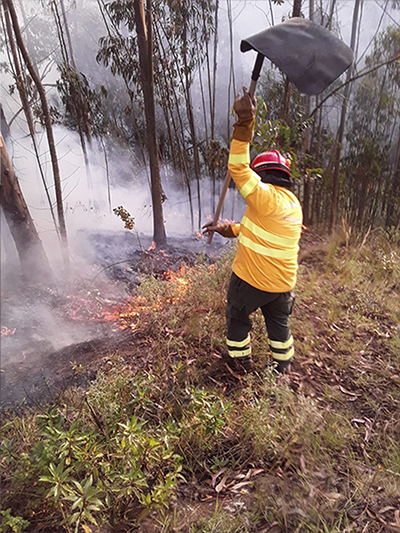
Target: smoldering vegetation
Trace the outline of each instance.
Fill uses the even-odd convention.
[[[24,42],[44,84],[52,119],[68,241],[69,269],[67,273],[61,251],[51,157],[45,133],[43,109],[29,73],[21,63],[34,128],[33,137],[23,113],[15,79],[15,67],[8,32],[2,57],[2,88],[4,92],[2,130],[26,202],[54,274],[34,283],[36,256],[22,278],[18,255],[7,223],[2,215],[2,365],[25,365],[25,381],[33,368],[52,368],[57,356],[40,365],[41,355],[51,356],[59,351],[112,334],[112,320],[103,320],[130,298],[145,273],[161,278],[168,269],[176,269],[184,262],[191,264],[196,254],[211,255],[220,252],[224,241],[217,236],[209,248],[199,234],[200,227],[214,211],[226,170],[227,154],[233,121],[232,102],[242,85],[248,85],[254,56],[239,54],[237,42],[291,14],[291,5],[274,6],[274,13],[259,5],[227,4],[226,8],[209,2],[206,14],[195,9],[184,14],[167,8],[163,3],[155,5],[155,63],[156,122],[159,147],[163,216],[168,240],[162,255],[153,250],[153,210],[145,131],[145,121],[135,31],[130,21],[115,10],[117,3],[84,1],[79,6],[66,2],[66,19],[62,18],[62,3],[51,2],[53,9],[33,1],[15,2]],[[397,181],[393,180],[398,133],[396,129],[395,72],[390,62],[386,73],[368,79],[367,93],[363,84],[355,85],[348,122],[349,139],[344,139],[346,156],[343,160],[343,192],[338,206],[354,224],[395,225],[399,212]],[[281,117],[283,86],[280,72],[266,64],[260,80],[255,146],[258,152],[276,144],[297,162],[296,191],[309,211],[309,223],[326,229],[332,196],[333,150],[342,96],[330,98],[313,125],[310,155],[303,151],[302,134],[305,129],[305,100],[294,92],[289,117]],[[387,21],[378,24],[382,35],[367,52],[370,62],[390,58],[397,50],[396,33],[386,33]],[[223,206],[222,219],[240,221],[245,205],[235,189],[231,188]],[[112,210],[122,205],[134,220],[134,229],[127,230]],[[184,34],[174,30],[186,27],[191,37],[190,58],[183,43]],[[348,34],[349,10],[345,13],[346,27],[338,18],[333,27]],[[368,148],[370,136],[379,145],[372,162]],[[314,16],[325,25],[323,5]],[[16,390],[15,381],[5,378],[10,391]],[[379,120],[368,113],[379,108]],[[185,58],[190,59],[183,77]],[[375,170],[366,174],[365,167]]]
[[[167,272],[177,270],[184,264],[193,264],[197,256],[202,255],[207,262],[229,244],[217,235],[211,246],[207,246],[201,233],[191,230],[187,198],[174,179],[173,170],[165,168],[165,217],[168,230],[168,244],[161,250],[155,249],[151,234],[152,222],[151,200],[145,170],[134,167],[125,151],[116,147],[108,162],[111,181],[110,189],[111,203],[108,202],[106,168],[99,162],[99,154],[93,154],[91,164],[93,181],[88,185],[77,137],[61,127],[56,130],[62,172],[65,177],[66,218],[69,240],[70,266],[67,272],[62,261],[59,243],[39,182],[33,184],[27,179],[35,167],[28,140],[22,137],[13,146],[14,159],[20,161],[21,184],[40,231],[40,236],[50,261],[54,276],[37,283],[38,276],[22,276],[16,250],[6,224],[2,223],[2,259],[1,352],[2,405],[9,408],[49,399],[69,385],[90,381],[94,374],[91,366],[96,359],[130,340],[130,332],[125,330],[119,318],[132,295],[136,293],[143,277],[148,275],[160,278]],[[110,206],[125,205],[134,219],[133,230],[124,229],[123,221],[116,216]],[[238,219],[243,205],[232,188],[228,194],[224,212],[230,215],[236,210]],[[210,181],[203,179],[203,192],[210,190]]]

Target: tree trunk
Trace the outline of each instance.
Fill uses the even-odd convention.
[[[44,88],[38,75],[34,68],[22,38],[15,9],[12,0],[3,0],[8,7],[12,21],[15,37],[27,68],[34,82],[39,94],[41,102],[49,148],[53,171],[56,196],[59,227],[63,245],[63,254],[65,266],[69,264],[69,260],[67,248],[68,245],[66,227],[63,208],[61,182],[56,150],[52,127],[51,117]]]
[[[0,130],[6,142],[7,142],[9,135],[10,130],[4,112],[2,104],[0,102],[0,111],[1,123]]]
[[[212,99],[210,104],[211,106],[211,139],[214,140],[215,136],[215,116],[216,94],[217,65],[217,58],[218,36],[218,22],[219,0],[216,0],[215,9],[215,25],[214,44],[213,67]],[[212,171],[212,209],[215,213],[216,184],[216,180],[215,169],[213,166]]]
[[[290,99],[292,90],[291,84],[286,76],[285,81],[284,94],[283,94],[281,111],[280,116],[281,120],[288,122],[289,116]],[[293,6],[292,17],[300,17],[301,13],[301,6],[302,0],[294,0]]]
[[[390,229],[393,224],[394,226],[394,216],[393,218],[396,203],[399,203],[400,181],[400,126],[399,128],[399,135],[397,147],[396,156],[393,174],[393,178],[391,188],[391,193],[389,197],[387,207],[386,220],[385,225],[386,229]]]
[[[334,166],[332,196],[329,226],[329,230],[332,232],[334,228],[336,220],[337,201],[339,189],[339,177],[341,153],[344,134],[345,123],[347,111],[348,101],[351,89],[351,83],[347,83],[345,87],[342,107],[339,128],[336,142]],[[353,15],[351,41],[350,45],[353,51],[355,47],[357,32],[358,18],[361,0],[355,0]],[[350,80],[354,70],[353,66],[347,70],[346,82]]]
[[[163,217],[162,196],[162,191],[158,158],[154,93],[153,66],[153,57],[151,0],[147,0],[146,13],[143,0],[134,0],[134,5],[138,42],[141,82],[144,98],[146,129],[146,134],[150,165],[151,185],[151,189],[153,209],[153,239],[156,245],[162,245],[166,243],[166,236]]]
[[[181,172],[188,190],[188,195],[191,218],[191,228],[194,232],[194,215],[192,194],[190,180],[188,159],[187,154],[187,150],[184,149],[185,145],[185,131],[180,110],[179,99],[177,92],[175,75],[171,73],[168,61],[165,61],[164,80],[165,78],[165,92],[167,99],[166,103],[170,114],[174,129],[179,156]],[[165,48],[164,41],[169,42],[163,26],[156,23],[154,27],[157,33],[157,39],[164,56],[168,56]],[[184,86],[184,82],[181,71],[177,68],[181,85]],[[178,66],[179,60],[172,51],[175,62]],[[176,111],[176,120],[174,119],[173,106]],[[163,32],[164,38],[160,35],[160,30]],[[164,103],[160,105],[165,105],[165,101]]]
[[[27,280],[47,282],[52,278],[52,272],[40,239],[26,204],[16,175],[13,169],[11,161],[6,148],[3,137],[0,133],[1,173],[1,206],[8,224],[17,249],[20,260],[22,272]]]
[[[306,225],[310,223],[310,216],[309,209],[310,205],[311,187],[310,179],[307,173],[305,173],[304,180],[304,187],[303,206],[302,204],[303,212],[303,216],[304,224]],[[311,143],[311,127],[310,125],[304,130],[303,145],[303,151],[305,158],[310,151]],[[306,97],[305,110],[305,116],[306,120],[309,117],[311,109],[311,96],[307,95]],[[309,19],[312,21],[314,18],[314,0],[309,0]]]
[[[70,35],[68,23],[64,4],[64,0],[60,0],[61,9],[64,25],[65,30],[67,37],[69,52],[69,56],[71,63],[72,66],[75,72],[78,72],[77,69],[74,53],[72,43],[71,35]]]
[[[236,96],[236,83],[235,79],[234,56],[234,47],[233,40],[234,34],[233,27],[232,8],[231,4],[232,0],[227,0],[227,9],[229,28],[229,80],[228,85],[227,104],[227,145],[231,144],[230,143],[231,131],[231,127],[230,122],[232,110],[231,99],[231,95],[233,91],[233,100]]]
[[[52,218],[56,231],[59,237],[59,228],[58,228],[52,202],[46,181],[40,158],[39,150],[31,111],[28,98],[28,93],[19,60],[15,43],[7,4],[3,4],[3,8],[9,47],[11,51],[13,62],[14,77],[21,101],[22,106],[32,140],[39,171],[49,206]]]
[[[201,230],[201,201],[200,178],[200,173],[199,154],[198,150],[196,132],[191,95],[191,81],[189,78],[189,68],[187,60],[188,43],[187,36],[187,29],[186,18],[185,16],[183,26],[183,39],[184,43],[183,58],[184,74],[185,80],[184,89],[186,96],[186,100],[187,114],[193,150],[193,154],[194,170],[197,184],[198,202],[198,229]],[[185,3],[185,10],[187,13],[187,7]]]
[[[131,114],[134,122],[135,134],[139,142],[140,151],[143,163],[150,189],[151,189],[151,182],[148,175],[147,163],[144,144],[135,111],[135,105],[134,96],[130,86],[129,78],[126,74],[120,60],[118,52],[116,50],[113,54],[113,58],[118,67],[118,69],[123,80],[131,103]],[[109,37],[112,39],[116,38],[112,31],[114,31],[118,38],[121,38],[121,33],[119,33],[115,23],[109,15],[107,15],[107,11],[105,7],[104,0],[97,0],[100,12]],[[108,20],[111,22],[113,29],[111,30]],[[125,50],[128,55],[129,51],[125,49]]]

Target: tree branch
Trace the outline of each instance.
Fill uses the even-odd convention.
[[[400,59],[400,54],[388,60],[378,64],[366,71],[363,71],[356,75],[352,77],[342,84],[335,89],[330,93],[315,107],[311,113],[308,118],[312,118],[318,109],[320,109],[325,102],[336,93],[341,89],[350,83],[358,79],[367,75],[381,67],[387,65]]]

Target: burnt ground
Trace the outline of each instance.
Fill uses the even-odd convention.
[[[61,273],[57,285],[32,285],[20,279],[13,270],[2,269],[1,322],[2,329],[1,344],[1,407],[6,408],[16,408],[23,405],[33,405],[39,402],[48,401],[71,385],[82,385],[92,379],[99,365],[117,350],[122,355],[131,359],[138,343],[137,336],[129,330],[120,330],[126,325],[118,318],[128,304],[129,297],[134,294],[144,274],[162,278],[168,271],[177,270],[183,265],[193,265],[197,256],[205,253],[205,239],[197,237],[170,237],[164,250],[155,250],[149,237],[126,231],[111,232],[85,232],[78,235],[79,248],[85,251],[84,261],[79,257],[73,258],[70,275],[63,280]],[[222,240],[218,235],[207,249],[206,261],[210,260],[221,251]]]

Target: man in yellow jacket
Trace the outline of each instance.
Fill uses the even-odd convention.
[[[250,165],[249,144],[253,138],[256,104],[244,87],[244,95],[235,99],[234,108],[239,120],[235,123],[228,164],[229,171],[247,205],[245,213],[240,224],[215,225],[211,222],[204,226],[206,232],[217,232],[226,237],[238,237],[238,250],[232,266],[232,275],[228,286],[226,313],[227,325],[227,362],[234,368],[241,368],[248,371],[252,368],[250,333],[252,327],[250,314],[260,308],[265,319],[270,349],[278,371],[282,373],[288,372],[294,353],[293,339],[290,328],[290,317],[294,303],[294,290],[298,265],[297,260],[302,224],[302,211],[299,201],[290,189],[293,185],[289,163],[277,150],[259,154]]]

